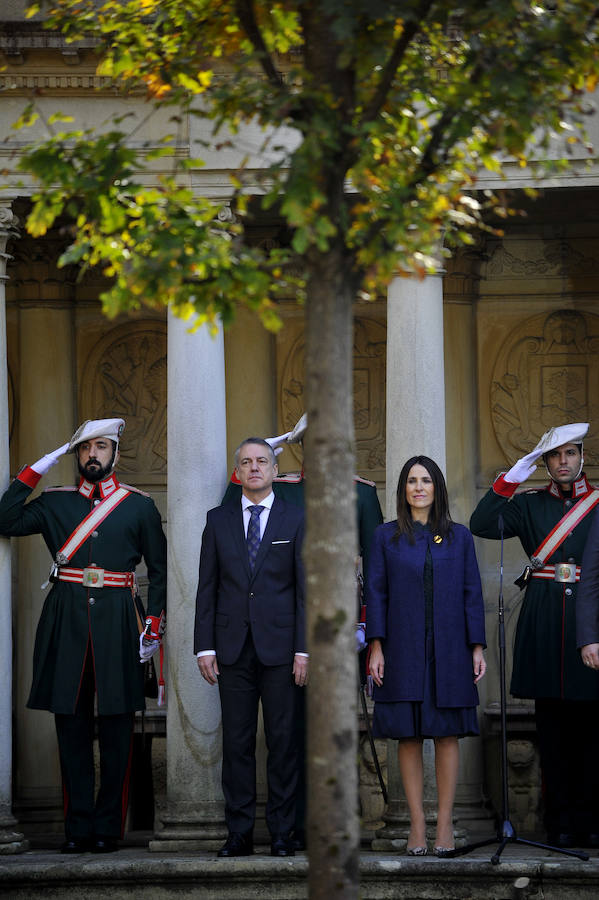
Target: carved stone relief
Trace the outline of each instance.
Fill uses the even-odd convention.
[[[575,246],[570,240],[541,240],[511,241],[509,245],[504,241],[496,243],[489,241],[491,254],[486,267],[486,277],[500,278],[505,276],[526,278],[543,276],[560,277],[566,276],[574,272],[578,274],[595,274],[598,267],[593,245],[579,240]]]
[[[11,248],[12,258],[9,269],[10,279],[7,286],[7,296],[11,299],[21,301],[36,301],[41,300],[45,303],[56,300],[69,301],[73,299],[73,287],[77,278],[77,267],[68,265],[59,270],[56,262],[65,248],[64,239],[47,236],[41,241],[24,235]]]
[[[356,471],[364,477],[377,481],[385,481],[385,412],[386,358],[386,326],[378,320],[364,317],[355,319],[354,330],[354,420],[356,435]],[[291,430],[305,410],[304,399],[304,361],[305,341],[303,332],[298,327],[289,349],[278,343],[278,388],[279,418],[281,431]],[[302,451],[298,445],[290,445],[300,467],[302,460]],[[292,325],[283,330],[288,335]]]
[[[573,422],[598,422],[599,397],[596,387],[599,382],[599,316],[567,309],[548,314],[544,313],[525,320],[508,337],[501,348],[493,370],[491,385],[491,401],[492,421],[496,436],[508,462],[512,463],[536,444],[544,432],[553,426]],[[599,465],[599,435],[595,429],[585,443],[586,468]]]
[[[81,418],[96,418],[122,416],[126,421],[119,465],[119,473],[133,475],[137,482],[158,481],[166,477],[167,443],[167,400],[166,395],[167,373],[167,336],[165,323],[151,320],[144,320],[119,326],[111,330],[98,342],[89,356],[83,371],[80,384],[79,409]]]

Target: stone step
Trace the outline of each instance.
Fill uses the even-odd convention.
[[[252,857],[229,860],[217,859],[213,853],[150,853],[146,849],[126,847],[117,853],[104,856],[90,854],[64,856],[54,850],[36,850],[13,856],[0,857],[0,895],[15,900],[172,900],[186,896],[201,900],[294,900],[307,898],[308,857],[303,853],[288,859],[272,859],[267,848],[259,848]],[[490,860],[498,846],[480,848],[466,856],[448,861],[433,857],[411,858],[402,855],[362,852],[360,860],[360,900],[390,900],[395,897],[416,900],[512,900],[519,897],[535,900],[595,900],[599,895],[599,859],[594,849],[588,861],[582,861],[551,852],[544,852],[512,844],[505,848],[499,864],[493,865]]]

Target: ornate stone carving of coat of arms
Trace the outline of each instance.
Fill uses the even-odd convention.
[[[497,439],[510,464],[530,450],[550,427],[573,422],[591,422],[591,428],[585,444],[586,468],[599,466],[599,315],[567,309],[530,317],[510,334],[502,346],[493,370],[490,399],[493,425]]]

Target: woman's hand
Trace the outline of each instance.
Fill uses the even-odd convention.
[[[478,683],[482,678],[486,671],[487,665],[484,656],[482,644],[477,644],[473,646],[472,655],[473,661],[474,683]]]
[[[370,642],[370,647],[369,668],[374,682],[377,686],[381,687],[383,683],[384,673],[384,655],[382,649],[381,641],[379,639],[375,639]]]

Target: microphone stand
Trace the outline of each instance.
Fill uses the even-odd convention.
[[[358,692],[360,697],[364,720],[368,739],[376,772],[384,802],[388,804],[388,795],[381,768],[370,724],[365,694],[365,686],[359,678]]]
[[[525,839],[518,837],[509,817],[509,803],[507,745],[506,693],[505,677],[506,669],[506,652],[503,593],[503,561],[504,527],[503,515],[498,516],[498,527],[500,535],[500,572],[498,610],[498,637],[500,672],[501,747],[502,795],[502,823],[498,828],[496,837],[486,839],[446,852],[443,856],[452,858],[467,854],[474,850],[497,842],[499,845],[491,858],[491,864],[499,864],[502,852],[509,843],[522,844],[556,852],[583,860],[589,860],[589,855],[583,851],[571,850]]]

